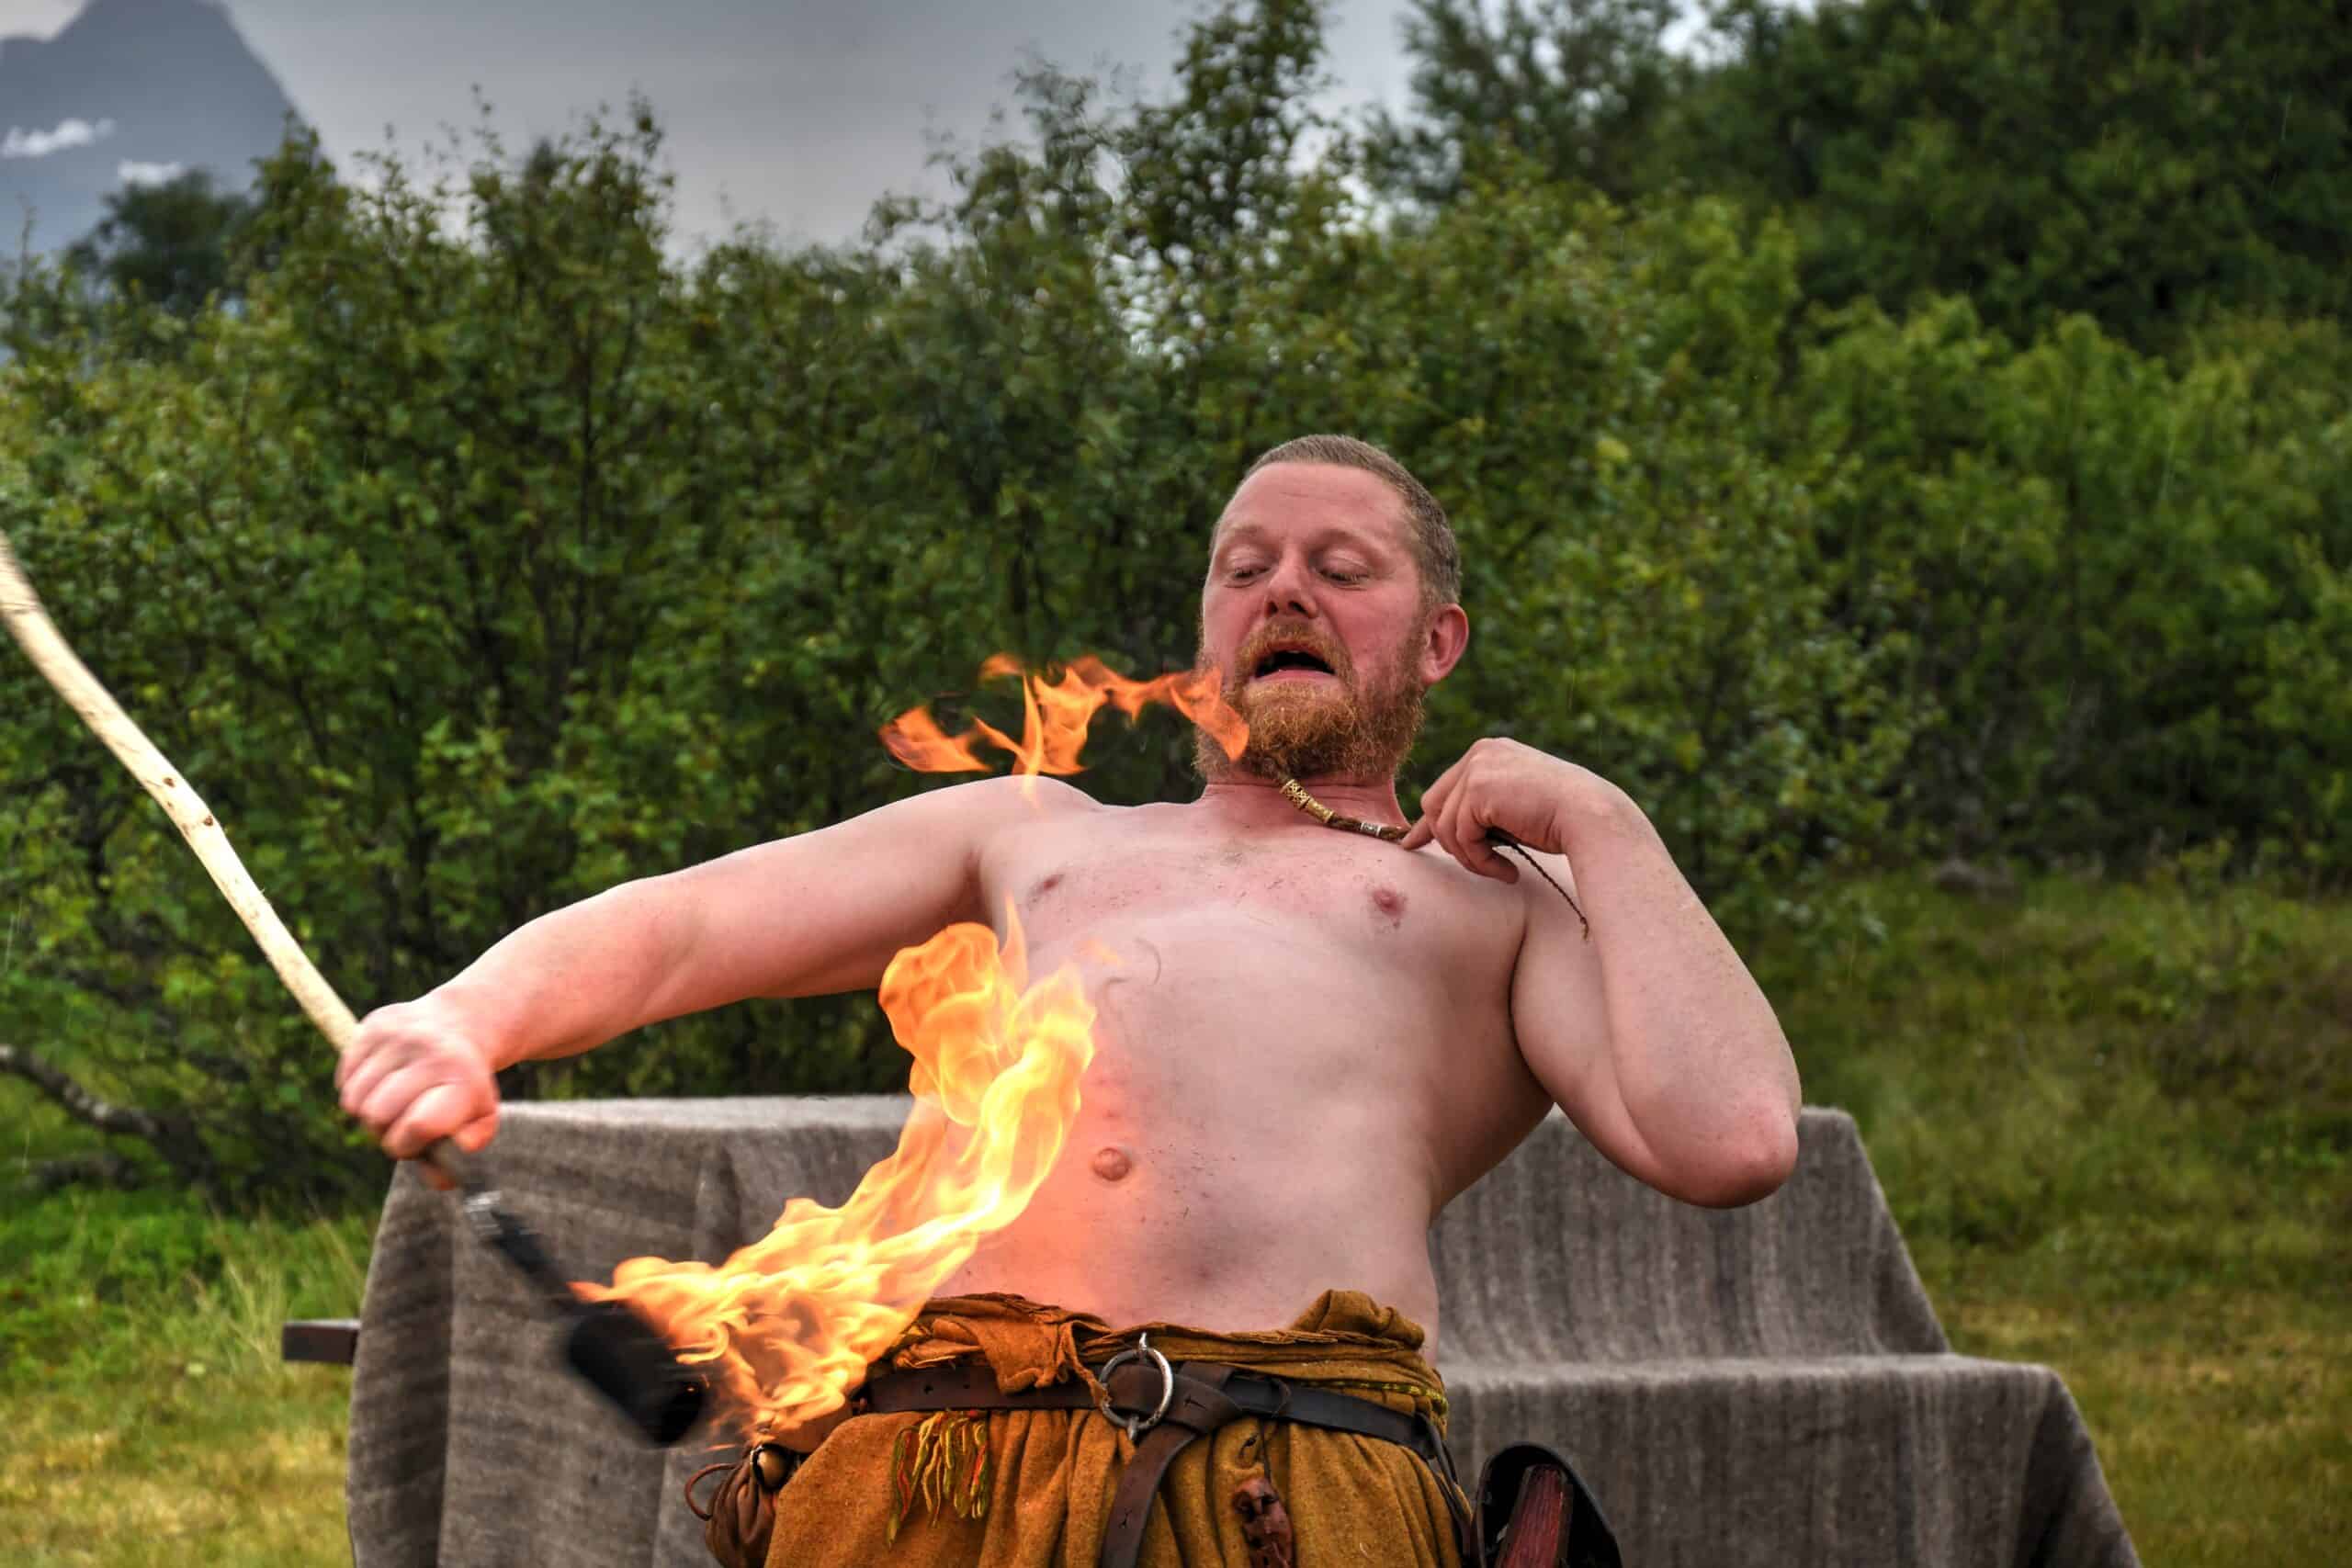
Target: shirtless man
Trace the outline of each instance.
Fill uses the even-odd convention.
[[[1422,695],[1462,659],[1468,639],[1453,534],[1435,501],[1385,453],[1341,437],[1306,437],[1260,459],[1217,521],[1202,599],[1200,651],[1252,730],[1238,763],[1203,738],[1204,793],[1191,803],[1111,808],[1062,784],[995,779],[928,792],[830,828],[621,886],[526,925],[428,997],[372,1013],[339,1070],[343,1104],[401,1158],[447,1135],[470,1150],[492,1136],[500,1067],[584,1050],[649,1022],[752,997],[799,997],[874,987],[893,954],[956,921],[1001,922],[1014,905],[1040,976],[1098,942],[1128,962],[1088,966],[1098,1045],[1066,1153],[1020,1219],[984,1244],[944,1290],[956,1297],[1004,1292],[1117,1325],[1182,1324],[1210,1332],[1279,1329],[1334,1286],[1361,1292],[1435,1334],[1441,1326],[1426,1236],[1438,1210],[1510,1152],[1556,1102],[1605,1156],[1658,1190],[1698,1205],[1743,1205],[1774,1190],[1796,1159],[1797,1071],[1771,1009],[1632,798],[1587,768],[1505,739],[1480,740],[1430,787],[1402,843],[1329,829],[1279,792],[1287,777],[1341,815],[1402,826],[1395,779],[1419,726]],[[1525,845],[1589,917],[1495,846],[1490,828]]]

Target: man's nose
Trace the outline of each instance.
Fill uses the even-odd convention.
[[[1313,592],[1313,579],[1305,562],[1295,558],[1285,558],[1276,563],[1264,579],[1265,608],[1270,615],[1289,615],[1317,618]]]

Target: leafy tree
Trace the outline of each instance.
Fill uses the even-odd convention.
[[[1707,7],[1710,51],[1689,66],[1667,62],[1659,39],[1668,8],[1618,0],[1510,0],[1494,14],[1476,0],[1421,0],[1408,33],[1420,126],[1403,137],[1410,190],[1443,196],[1449,164],[1503,136],[1554,173],[1633,198],[1684,187],[1717,192],[1786,216],[1798,233],[1807,297],[1837,306],[1865,297],[1896,311],[1937,295],[1966,295],[1988,325],[2020,339],[2080,312],[2135,346],[2168,348],[2211,313],[2251,310],[2344,317],[2352,300],[2343,259],[2352,248],[2352,121],[2341,85],[2352,73],[2352,19],[2338,0],[2272,0],[2224,8],[2192,0],[1829,0],[1804,8],[1761,0],[1718,0]]]
[[[2245,309],[2343,316],[2352,301],[2341,260],[2352,244],[2352,127],[2341,85],[2352,72],[2352,18],[2335,0],[2272,0],[2220,9],[2191,0],[2112,0],[2090,6],[2038,0],[1849,0],[1797,16],[1743,0],[1714,11],[1740,54],[1690,101],[1689,165],[1758,200],[1804,213],[1809,292],[1832,302],[1867,296],[1898,308],[1929,293],[1968,295],[1992,326],[2022,336],[2078,311],[2141,346],[2165,346],[2211,311]]]
[[[1870,306],[1857,307],[1812,351],[1786,404],[1793,446],[1832,464],[1818,488],[1842,623],[1903,649],[1888,671],[1901,703],[1928,717],[1904,769],[1906,813],[1936,840],[1967,852],[2112,864],[2220,840],[2278,868],[2341,878],[2352,863],[2344,801],[2352,798],[2352,757],[2338,632],[2352,550],[2352,412],[2344,334],[2331,326],[2246,323],[2207,334],[2180,367],[2133,353],[2078,317],[2020,350],[1984,330],[1967,303],[1951,300],[1898,324]]]
[[[60,342],[16,368],[13,406],[45,439],[16,446],[0,493],[9,529],[76,642],[201,785],[329,974],[361,1008],[429,986],[514,923],[618,878],[695,860],[830,813],[825,784],[735,755],[719,715],[771,690],[808,643],[779,648],[763,612],[800,593],[799,552],[748,453],[706,391],[695,348],[718,328],[664,258],[651,130],[575,146],[550,179],[518,181],[492,155],[469,175],[470,235],[445,233],[446,188],[416,186],[391,168],[379,190],[355,192],[300,148],[271,165],[263,226],[284,266],[257,283],[243,315],[201,315],[180,367],[110,355],[108,339]],[[24,853],[5,873],[58,947],[0,996],[92,1051],[96,1072],[199,1131],[209,1177],[222,1187],[367,1170],[353,1150],[290,1172],[282,1161],[292,1131],[326,1155],[346,1143],[323,1103],[321,1052],[187,860],[59,704],[9,671],[10,797],[30,800]],[[841,692],[811,680],[781,716],[734,731],[755,739]],[[753,1055],[759,1022],[738,1016],[707,1047]],[[643,1059],[615,1055],[604,1083],[642,1082]],[[743,1087],[791,1088],[772,1057]],[[801,1062],[833,1061],[840,1056],[806,1034]]]
[[[1444,203],[1461,194],[1465,175],[1498,148],[1528,160],[1552,177],[1595,188],[1621,201],[1649,193],[1669,178],[1657,159],[1658,121],[1688,86],[1691,67],[1664,42],[1682,8],[1673,0],[1506,0],[1497,8],[1475,0],[1417,0],[1404,19],[1405,46],[1415,61],[1410,85],[1417,114],[1408,121],[1380,115],[1374,136],[1373,166],[1387,186],[1426,203]]]
[[[70,263],[121,299],[140,300],[175,316],[187,318],[214,301],[239,298],[238,254],[241,238],[254,218],[254,203],[247,195],[217,189],[210,171],[197,168],[158,184],[126,186],[106,197],[106,219],[66,251]]]
[[[1193,28],[1179,63],[1177,92],[1170,103],[1140,106],[1111,141],[1125,176],[1121,203],[1127,248],[1146,267],[1163,311],[1184,322],[1213,298],[1209,291],[1280,264],[1285,243],[1298,238],[1329,209],[1329,169],[1304,175],[1297,165],[1315,138],[1333,129],[1309,107],[1312,95],[1328,84],[1320,74],[1326,6],[1319,0],[1258,0],[1255,5],[1224,6]]]

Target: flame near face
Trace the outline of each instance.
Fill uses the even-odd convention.
[[[991,772],[993,767],[978,754],[983,744],[1012,755],[1014,773],[1067,775],[1082,771],[1079,759],[1094,716],[1108,704],[1134,719],[1148,702],[1167,703],[1193,720],[1204,740],[1232,758],[1240,757],[1248,742],[1249,728],[1220,692],[1216,671],[1200,668],[1141,682],[1121,677],[1091,654],[1072,661],[1055,682],[1024,669],[1011,655],[999,653],[982,663],[979,679],[1019,678],[1023,691],[1023,733],[1018,741],[977,718],[961,735],[946,736],[926,707],[914,708],[889,722],[879,733],[887,749],[905,765],[922,772]]]

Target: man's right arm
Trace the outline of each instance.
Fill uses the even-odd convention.
[[[371,1012],[337,1070],[342,1103],[397,1157],[411,1157],[444,1135],[477,1149],[495,1132],[495,1072],[518,1062],[579,1053],[645,1024],[753,997],[803,997],[875,987],[894,953],[959,920],[985,920],[978,874],[980,852],[996,829],[1045,813],[1091,807],[1089,797],[1055,781],[1001,778],[927,793],[823,829],[758,846],[685,870],[623,885],[523,925],[454,978],[420,999]]]

